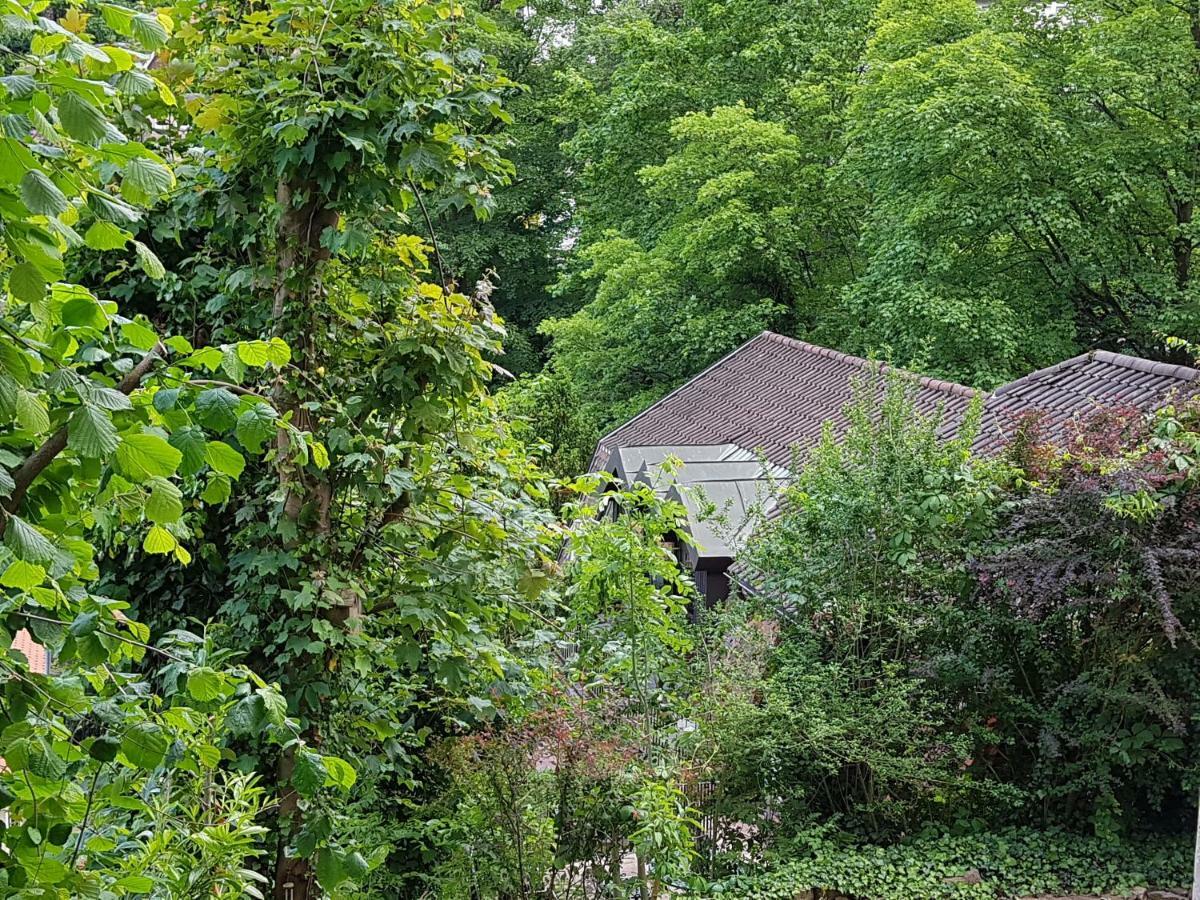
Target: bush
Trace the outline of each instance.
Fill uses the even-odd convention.
[[[1098,838],[1086,838],[1061,830],[1012,829],[966,837],[934,832],[886,846],[863,845],[829,828],[806,831],[789,843],[789,859],[766,874],[734,876],[713,884],[706,896],[728,896],[754,900],[789,900],[817,888],[851,895],[862,900],[946,900],[953,898],[1004,898],[1048,894],[1125,892],[1136,886],[1177,886],[1189,882],[1191,865],[1190,844],[1186,838],[1158,838],[1116,843]]]
[[[904,840],[929,822],[971,833],[1033,822],[1103,837],[1184,831],[1194,821],[1195,730],[1200,714],[1196,635],[1200,630],[1200,406],[1166,410],[1150,418],[1116,409],[1089,417],[1053,447],[1031,421],[1004,459],[983,462],[970,456],[970,422],[956,441],[939,442],[939,421],[916,414],[903,381],[893,381],[879,404],[875,386],[865,386],[844,439],[827,438],[793,476],[779,514],[760,522],[744,560],[759,588],[756,611],[720,625],[705,643],[727,650],[709,655],[703,682],[711,695],[697,704],[702,737],[731,817],[754,823],[757,842],[782,841],[813,822],[836,821],[861,839]],[[770,637],[752,654],[726,652],[743,646],[754,616],[772,623]]]

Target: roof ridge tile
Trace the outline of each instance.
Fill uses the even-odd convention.
[[[1103,362],[1137,370],[1146,373],[1187,381],[1200,380],[1200,370],[1184,365],[1162,362],[1104,350],[1096,350],[1092,352],[1093,358]]]

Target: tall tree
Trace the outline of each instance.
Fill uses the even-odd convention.
[[[511,85],[465,37],[462,7],[434,0],[313,4],[284,0],[233,17],[199,2],[179,5],[177,51],[196,65],[172,70],[191,97],[189,145],[177,150],[194,164],[202,190],[174,207],[172,221],[200,287],[224,298],[205,327],[294,347],[288,364],[257,387],[275,406],[241,409],[234,389],[216,384],[195,398],[247,448],[265,449],[267,465],[248,472],[255,492],[226,495],[228,515],[192,520],[203,539],[206,571],[186,584],[140,573],[137,559],[113,578],[153,578],[158,588],[142,601],[158,624],[170,622],[178,605],[231,623],[231,642],[250,649],[253,665],[278,680],[312,744],[338,748],[374,778],[368,789],[388,794],[413,781],[411,750],[444,721],[474,722],[492,716],[520,669],[502,640],[521,615],[522,579],[549,562],[547,518],[530,498],[542,490],[531,462],[496,421],[486,387],[502,331],[485,297],[457,293],[433,222],[440,206],[490,212],[495,188],[512,172],[481,124],[501,115],[500,92]],[[283,791],[272,885],[276,897],[299,900],[365,877],[387,857],[386,843],[359,853],[354,827],[321,789],[341,775],[313,751],[251,746],[243,758]],[[235,380],[248,360],[228,353],[209,359],[214,375]],[[289,437],[297,428],[316,437],[302,444]]]

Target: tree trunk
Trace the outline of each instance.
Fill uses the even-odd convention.
[[[280,791],[278,842],[274,898],[278,900],[308,900],[315,895],[312,871],[306,860],[287,856],[286,848],[302,822],[298,794],[289,786],[295,759],[290,749],[281,755],[277,768],[277,786]]]
[[[320,244],[320,236],[326,227],[337,224],[337,213],[329,209],[315,183],[279,181],[276,198],[281,208],[276,247],[276,280],[272,309],[275,335],[286,335],[290,322],[293,335],[305,335],[305,324],[311,320],[314,304],[321,295],[319,266],[330,255]],[[307,859],[289,857],[285,851],[303,825],[303,814],[297,795],[290,785],[294,756],[289,750],[279,760],[276,789],[280,792],[279,820],[281,837],[275,863],[274,900],[309,900],[317,894],[314,872]],[[277,463],[279,479],[288,486],[283,515],[299,529],[306,506],[314,512],[312,536],[329,533],[332,487],[326,478],[297,469],[286,456],[286,437],[281,430],[277,441],[280,451]],[[281,376],[272,399],[281,413],[291,412],[294,425],[302,431],[312,428],[310,413],[301,407]],[[313,369],[312,346],[293,348],[293,365],[306,372]],[[326,617],[343,626],[357,618],[356,610],[335,606]],[[320,565],[308,566],[308,577],[313,580],[321,579]]]

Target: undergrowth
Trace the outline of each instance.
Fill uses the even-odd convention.
[[[693,896],[725,896],[756,900],[788,900],[816,888],[835,891],[866,900],[949,900],[953,898],[1013,898],[1043,894],[1098,893],[1127,893],[1137,886],[1180,886],[1191,880],[1191,846],[1187,838],[1158,836],[1116,842],[1054,830],[1014,829],[974,836],[930,835],[886,846],[852,844],[821,828],[798,836],[787,856],[764,873],[732,876]],[[962,878],[978,871],[980,883],[965,883]]]

